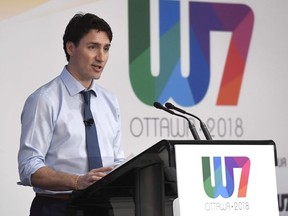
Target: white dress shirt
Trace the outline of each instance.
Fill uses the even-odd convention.
[[[31,175],[43,166],[47,166],[57,171],[76,174],[80,175],[88,173],[88,166],[85,137],[85,126],[83,122],[83,99],[80,93],[85,89],[67,70],[65,66],[60,75],[31,94],[26,101],[22,112],[21,119],[22,129],[21,127],[20,147],[18,155],[19,174],[22,185],[31,186]],[[116,97],[98,85],[94,80],[91,87],[97,95],[91,95],[91,109],[97,130],[100,150],[102,158],[103,166],[109,166],[118,164],[124,160],[124,155],[122,146],[120,142],[121,136],[119,105]],[[54,192],[40,189],[34,187],[34,191],[38,193],[56,193]]]

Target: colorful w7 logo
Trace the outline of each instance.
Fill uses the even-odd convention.
[[[252,10],[246,5],[240,4],[189,2],[189,45],[189,60],[190,68],[188,77],[183,77],[181,73],[180,38],[180,0],[159,0],[159,19],[160,63],[160,71],[158,76],[153,76],[151,72],[150,21],[150,0],[129,0],[129,56],[130,78],[131,84],[134,91],[138,98],[144,103],[148,105],[152,105],[154,101],[165,102],[171,98],[180,105],[185,106],[192,106],[199,103],[205,96],[209,87],[211,67],[210,66],[210,31],[219,31],[232,32],[232,37],[230,43],[217,100],[217,105],[237,105],[241,87],[253,27],[254,17]]]
[[[224,157],[225,163],[226,185],[225,187],[223,183],[222,172],[221,157],[213,157],[214,169],[214,178],[215,186],[212,186],[212,182],[210,164],[210,157],[202,157],[202,162],[203,182],[205,191],[207,195],[211,198],[217,198],[220,194],[223,198],[227,198],[231,197],[234,191],[234,168],[242,168],[239,187],[237,197],[246,197],[246,193],[247,191],[250,168],[250,159],[247,157]]]

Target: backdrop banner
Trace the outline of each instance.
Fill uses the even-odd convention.
[[[80,11],[94,13],[103,18],[111,25],[114,35],[110,52],[110,58],[98,83],[118,96],[122,116],[123,142],[126,156],[131,154],[136,155],[162,139],[193,140],[185,119],[157,109],[152,105],[156,101],[162,104],[168,102],[200,117],[207,126],[214,140],[273,140],[277,145],[278,164],[276,168],[279,215],[288,215],[288,172],[287,167],[288,147],[287,143],[288,117],[287,113],[288,109],[288,49],[287,0],[266,1],[252,0],[197,0],[192,1],[184,0],[137,0],[28,0],[24,1],[16,0],[0,1],[0,92],[1,96],[0,167],[1,182],[0,187],[2,193],[0,205],[1,215],[29,215],[29,208],[34,195],[32,188],[17,185],[18,177],[17,157],[20,135],[20,116],[26,98],[35,90],[58,75],[67,63],[63,49],[62,39],[65,27],[74,14]],[[190,117],[188,118],[194,122],[201,139],[205,139],[198,121]],[[268,185],[262,184],[263,191]]]

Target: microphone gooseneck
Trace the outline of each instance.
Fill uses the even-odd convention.
[[[212,140],[211,134],[210,133],[207,127],[203,121],[197,116],[187,112],[184,110],[175,106],[171,103],[167,102],[168,103],[165,103],[166,108],[175,110],[183,114],[186,114],[191,116],[195,118],[200,122],[200,126],[204,134],[206,139],[208,140]]]
[[[167,108],[158,102],[154,102],[154,104],[153,104],[155,108],[163,110],[173,115],[175,115],[183,118],[187,120],[189,127],[190,130],[195,140],[200,140],[200,138],[194,125],[195,124],[192,124],[190,120],[185,116],[178,114]]]

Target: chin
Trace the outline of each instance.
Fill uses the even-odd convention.
[[[93,79],[98,80],[101,78],[101,75],[97,75],[96,77],[95,75]]]

